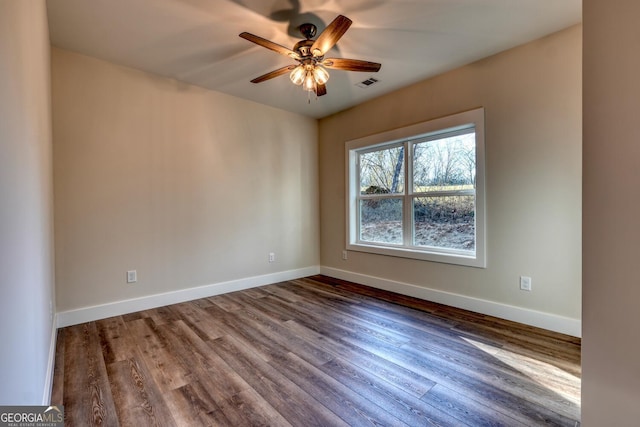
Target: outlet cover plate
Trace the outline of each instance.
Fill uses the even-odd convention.
[[[137,271],[135,270],[129,270],[131,271],[127,271],[127,283],[133,283],[137,282]]]
[[[520,289],[526,291],[531,291],[532,289],[532,281],[531,277],[524,276],[520,276]]]

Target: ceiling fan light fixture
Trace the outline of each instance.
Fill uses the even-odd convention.
[[[316,83],[321,85],[326,83],[328,81],[329,77],[329,73],[323,67],[319,66],[315,66],[313,70],[313,76]]]
[[[250,33],[244,32],[238,36],[258,45],[295,60],[299,64],[282,67],[250,80],[254,83],[260,83],[288,73],[291,81],[296,85],[301,85],[309,94],[313,91],[318,98],[327,94],[326,83],[329,78],[329,73],[325,68],[344,70],[349,71],[378,72],[382,64],[354,59],[336,58],[325,58],[324,55],[332,49],[352,24],[351,19],[339,14],[314,40],[317,29],[315,25],[308,23],[300,25],[299,30],[306,39],[300,41],[291,49]]]
[[[314,75],[312,71],[307,71],[304,80],[303,85],[303,89],[310,92],[315,90],[316,86],[316,82],[314,78]]]
[[[293,69],[293,70],[290,74],[290,78],[293,83],[297,85],[302,85],[302,84],[305,80],[305,79],[307,72],[306,68],[302,65],[300,65]]]

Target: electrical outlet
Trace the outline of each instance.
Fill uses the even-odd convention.
[[[524,276],[520,276],[520,289],[526,291],[531,291],[532,289],[532,281],[531,277]]]
[[[127,271],[127,283],[133,283],[137,282],[137,271],[135,270],[129,270],[131,271]]]
[[[343,260],[347,260],[348,258],[348,252],[345,250],[343,250],[342,253],[342,258]]]
[[[269,263],[271,263],[275,262],[275,254],[274,252],[270,252],[268,257]]]

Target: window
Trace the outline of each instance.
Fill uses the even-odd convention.
[[[347,173],[348,179],[347,200],[347,248],[351,250],[480,267],[485,267],[484,162],[484,110],[480,108],[474,110],[347,142]]]

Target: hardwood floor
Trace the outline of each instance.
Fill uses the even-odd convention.
[[[125,315],[60,329],[58,335],[52,404],[64,404],[66,426],[108,425],[135,426],[413,426],[444,425],[493,426],[580,425],[580,339],[321,276],[296,280]]]

